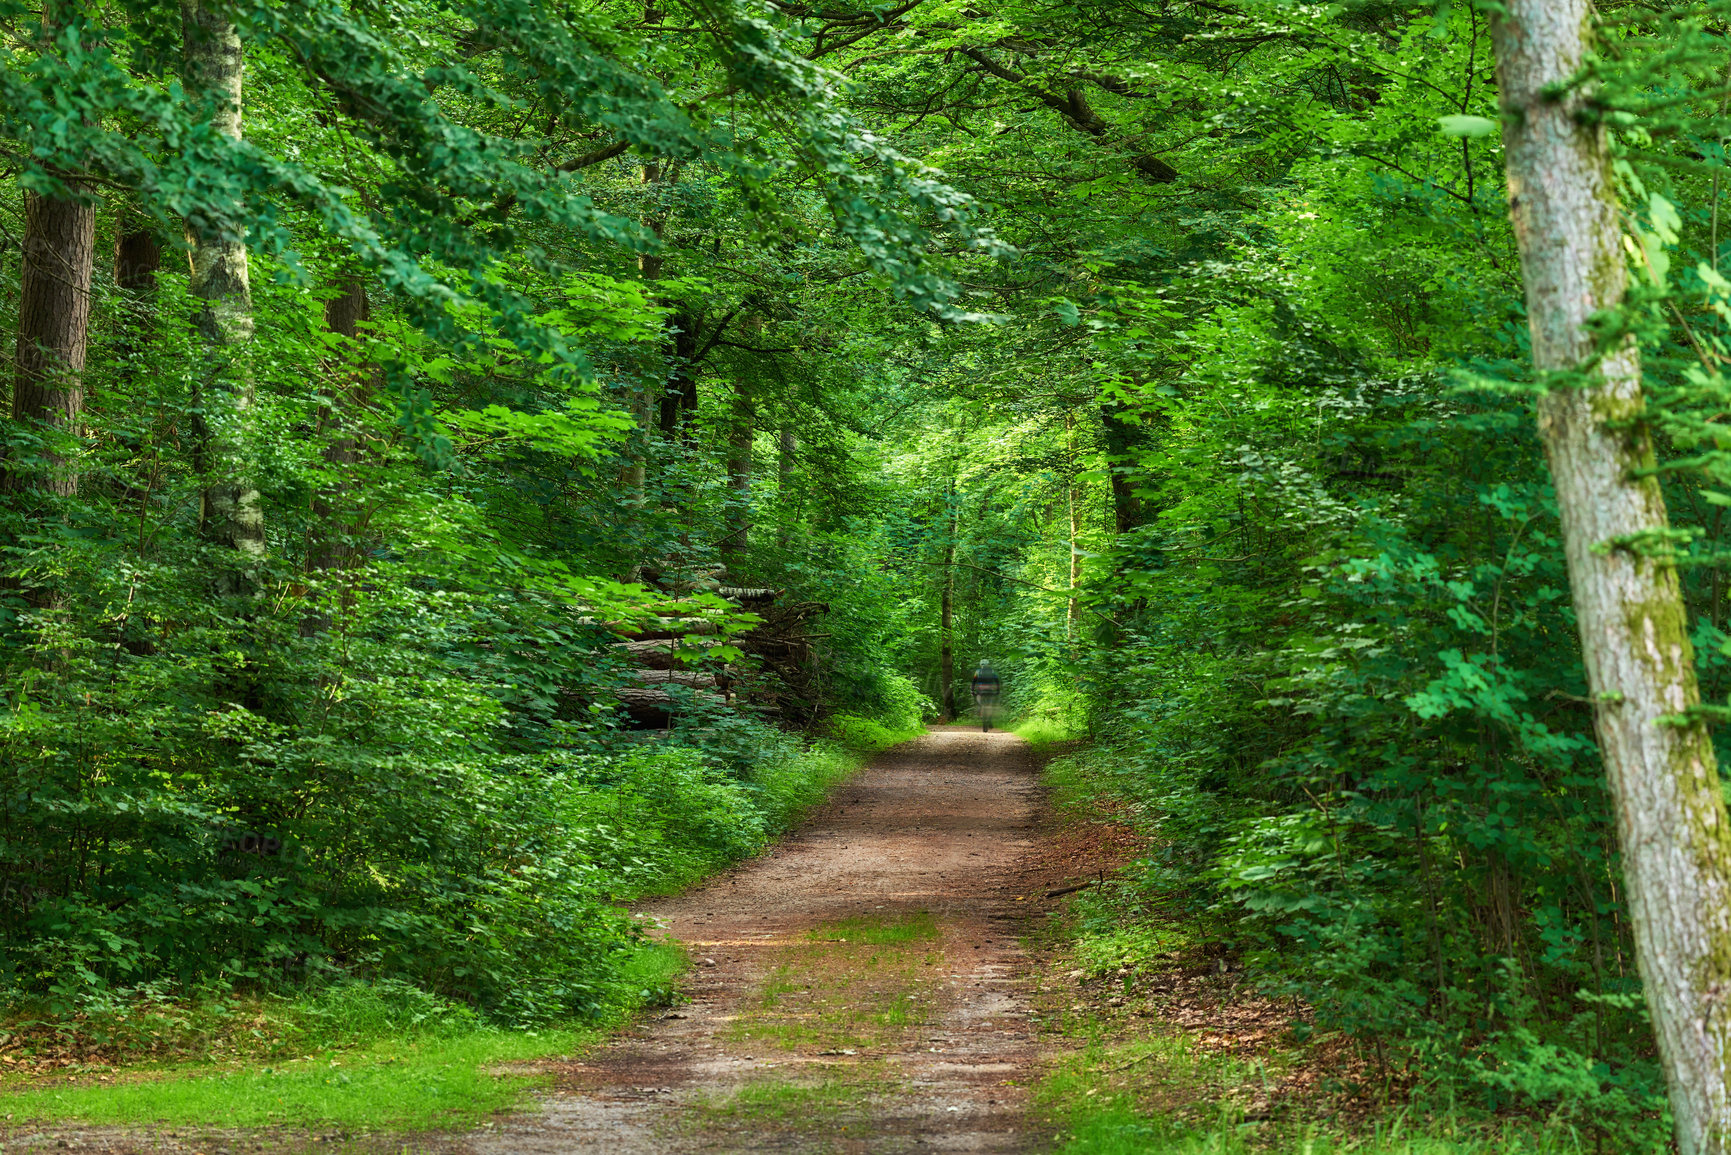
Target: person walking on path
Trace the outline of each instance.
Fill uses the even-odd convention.
[[[999,677],[986,661],[981,661],[973,677],[971,685],[973,700],[984,732],[989,732],[996,715],[1001,686]]]

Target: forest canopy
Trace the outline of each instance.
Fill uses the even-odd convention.
[[[620,905],[755,852],[844,770],[845,753],[966,710],[968,672],[990,659],[1022,724],[1080,740],[1088,779],[1155,834],[1133,874],[1142,902],[1195,919],[1266,991],[1308,1007],[1310,1028],[1500,1108],[1559,1111],[1620,1142],[1651,1134],[1667,1092],[1643,991],[1601,734],[1604,686],[1584,658],[1558,487],[1537,420],[1552,397],[1637,349],[1637,398],[1604,426],[1653,450],[1625,474],[1661,497],[1659,522],[1603,546],[1677,586],[1700,699],[1666,713],[1712,756],[1731,683],[1724,363],[1731,301],[1721,242],[1725,7],[1603,6],[1597,42],[1563,90],[1600,159],[1629,287],[1592,314],[1584,370],[1535,354],[1532,248],[1507,210],[1520,130],[1492,42],[1512,10],[1469,4],[1016,0],[987,10],[941,0],[891,2],[236,0],[0,3],[0,323],[15,334],[0,502],[0,991],[68,1013],[142,992],[400,981],[513,1025],[595,1014],[617,997],[635,929]]]

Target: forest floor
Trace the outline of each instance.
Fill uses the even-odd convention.
[[[646,907],[645,915],[689,948],[695,965],[681,1004],[572,1062],[541,1065],[556,1078],[539,1111],[505,1120],[460,1144],[477,1155],[605,1152],[616,1155],[678,1151],[1013,1152],[1046,1149],[1047,1137],[1030,1121],[1029,1094],[1043,1067],[1023,941],[1045,891],[1064,882],[1039,847],[1045,814],[1036,754],[1012,734],[948,726],[893,749],[848,783],[794,837],[700,889]]]

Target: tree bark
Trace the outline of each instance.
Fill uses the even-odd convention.
[[[731,558],[741,555],[748,549],[752,520],[751,507],[752,451],[755,432],[753,403],[743,384],[735,383],[734,412],[726,462],[729,494],[727,500],[727,532],[720,551]]]
[[[666,384],[660,397],[659,426],[665,439],[690,438],[697,402],[697,389],[694,374],[697,349],[697,318],[687,312],[679,312],[669,318],[670,335],[669,370]]]
[[[117,241],[114,256],[114,279],[123,296],[120,307],[125,319],[117,344],[117,358],[123,367],[121,372],[129,381],[139,371],[138,359],[149,343],[150,329],[155,317],[157,274],[161,266],[163,246],[159,234],[148,228],[132,228],[122,234]]]
[[[667,386],[655,384],[655,377],[646,377],[631,401],[637,429],[621,479],[627,502],[641,506],[646,500],[647,466],[651,440],[658,416],[658,401]],[[646,160],[640,167],[639,184],[651,187],[677,181],[680,166],[676,163],[664,169],[658,160]],[[638,257],[639,274],[646,283],[661,279],[664,258],[658,253],[644,253]],[[665,208],[657,203],[644,215],[644,223],[658,239],[663,234],[667,218]]]
[[[1118,406],[1107,402],[1100,407],[1106,453],[1110,470],[1115,533],[1119,535],[1129,533],[1142,523],[1142,508],[1131,479],[1123,470],[1124,464],[1135,448],[1139,439],[1136,427],[1125,420]]]
[[[207,477],[202,514],[206,534],[242,554],[243,565],[263,558],[265,551],[265,521],[262,503],[242,447],[229,439],[245,430],[252,417],[255,399],[252,383],[244,372],[236,374],[225,351],[238,352],[253,336],[253,319],[245,242],[231,223],[199,219],[188,219],[187,240],[190,246],[191,292],[205,302],[196,324],[218,369],[227,379],[220,397],[203,397],[205,408],[227,407],[227,421],[205,427],[201,457]],[[210,103],[213,123],[220,132],[237,140],[242,136],[243,51],[236,28],[203,0],[183,0],[183,49],[187,88]]]
[[[1067,484],[1068,514],[1069,573],[1066,624],[1066,641],[1073,647],[1078,617],[1078,600],[1076,592],[1079,583],[1081,560],[1078,548],[1079,524],[1078,491],[1073,413],[1067,413],[1065,419],[1069,465],[1069,476]]]
[[[340,356],[330,366],[337,383],[320,414],[321,433],[335,433],[321,454],[340,479],[319,488],[313,495],[311,507],[315,539],[308,553],[308,568],[325,588],[314,591],[317,602],[328,605],[333,601],[345,611],[352,603],[351,585],[339,577],[333,582],[340,587],[334,599],[331,595],[332,574],[357,567],[362,554],[352,539],[358,527],[345,523],[342,513],[343,495],[353,487],[347,476],[360,458],[359,441],[345,428],[355,408],[365,400],[369,382],[365,369],[357,369]],[[357,276],[343,277],[341,293],[325,303],[326,329],[351,341],[358,339],[361,324],[370,319],[370,303],[364,282]],[[301,633],[308,636],[330,629],[331,615],[318,608],[303,619]]]
[[[949,505],[948,531],[945,546],[940,611],[940,707],[945,720],[954,721],[957,716],[954,683],[953,621],[954,570],[958,521],[954,488],[948,491]]]
[[[778,536],[778,547],[784,551],[791,544],[792,522],[791,487],[797,452],[797,434],[789,419],[784,417],[778,440],[778,474],[777,507],[781,525]]]
[[[1521,253],[1535,366],[1558,377],[1538,404],[1538,426],[1554,480],[1572,592],[1620,844],[1639,967],[1668,1085],[1679,1150],[1685,1155],[1720,1155],[1731,1150],[1731,1102],[1726,1091],[1731,1034],[1731,833],[1711,741],[1701,720],[1679,718],[1699,703],[1695,667],[1676,571],[1668,558],[1627,543],[1668,527],[1658,480],[1637,473],[1653,462],[1653,448],[1644,423],[1638,350],[1625,340],[1599,355],[1588,319],[1623,302],[1627,278],[1604,134],[1590,115],[1582,87],[1566,88],[1583,67],[1592,13],[1588,0],[1512,0],[1491,24],[1501,93],[1511,215]]]
[[[138,229],[123,233],[116,244],[114,274],[117,287],[124,291],[135,294],[150,294],[157,288],[156,274],[160,270],[162,259],[162,246],[160,237],[150,229]]]
[[[26,220],[19,302],[12,412],[14,419],[76,434],[83,407],[82,375],[86,361],[95,243],[95,202],[78,198],[74,187],[70,198],[46,197],[29,191],[25,195]],[[76,494],[79,480],[63,459],[50,452],[44,455],[48,469],[36,484],[45,492],[66,496]],[[8,470],[6,487],[15,489],[27,484],[16,470]]]

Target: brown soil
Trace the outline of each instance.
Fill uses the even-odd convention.
[[[842,789],[797,835],[701,889],[649,906],[643,913],[689,947],[696,964],[682,1004],[575,1062],[556,1066],[556,1089],[539,1112],[512,1120],[468,1140],[476,1155],[548,1152],[630,1155],[679,1151],[1018,1152],[1044,1149],[1045,1137],[1027,1115],[1027,1088],[1038,1072],[1038,1044],[1022,979],[1024,923],[1039,910],[1049,871],[1015,869],[1035,848],[1043,811],[1034,755],[1013,735],[947,727],[888,752]]]

